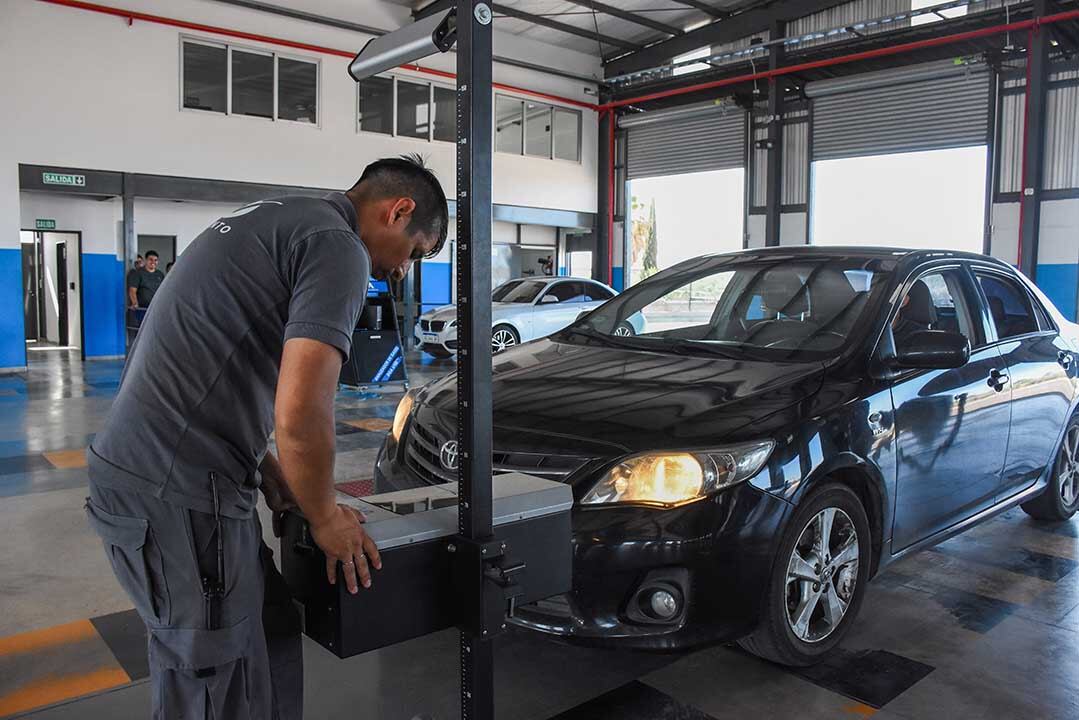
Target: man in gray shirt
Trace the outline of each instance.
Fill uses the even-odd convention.
[[[416,159],[400,158],[373,162],[351,190],[322,198],[284,197],[253,203],[219,219],[195,239],[158,292],[129,353],[119,390],[104,427],[87,450],[91,490],[86,507],[89,521],[102,538],[114,572],[148,628],[154,718],[291,719],[302,715],[302,663],[298,618],[262,537],[255,506],[260,489],[274,511],[297,504],[310,523],[312,536],[327,557],[327,579],[333,584],[340,572],[351,593],[371,584],[370,568],[380,568],[378,550],[363,530],[358,513],[335,503],[333,473],[335,442],[334,397],[342,362],[347,359],[370,277],[401,279],[414,261],[437,254],[445,242],[448,222],[447,202],[437,179]],[[274,431],[278,457],[267,451],[270,433]]]
[[[136,268],[133,272],[129,273],[127,283],[129,308],[147,308],[166,277],[158,268],[159,256],[156,251],[151,250],[146,253],[144,267]]]

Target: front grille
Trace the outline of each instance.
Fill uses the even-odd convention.
[[[405,445],[405,462],[409,469],[431,484],[437,484],[457,481],[457,472],[447,470],[441,465],[440,453],[442,445],[451,438],[441,437],[428,427],[424,426],[414,417],[409,427]],[[587,457],[515,452],[501,452],[494,450],[492,457],[493,470],[495,474],[518,472],[552,480],[561,480],[580,468],[591,459]]]
[[[427,320],[421,319],[419,323],[422,331],[430,331],[431,327],[431,323]]]
[[[440,332],[444,329],[445,321],[431,321],[430,324],[430,332]]]

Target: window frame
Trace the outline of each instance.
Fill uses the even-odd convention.
[[[286,123],[291,125],[322,129],[323,110],[321,72],[321,59],[317,57],[304,56],[278,52],[274,50],[253,46],[216,41],[180,33],[178,46],[179,60],[178,108],[180,112],[195,113],[202,115],[216,115],[230,118],[237,117],[260,122]],[[187,43],[226,49],[226,104],[225,111],[221,113],[185,107],[184,100],[184,50]],[[233,83],[232,60],[234,50],[250,54],[270,56],[273,62],[272,118],[267,118],[251,115],[233,113]],[[315,88],[316,122],[312,123],[280,118],[278,105],[280,93],[279,82],[279,62],[282,58],[296,62],[304,62],[315,66]]]
[[[1044,309],[1022,280],[999,268],[983,263],[973,262],[968,265],[968,270],[980,303],[987,333],[991,332],[991,337],[983,347],[991,347],[1005,343],[1039,337],[1059,334],[1059,330],[1054,325],[1049,312]],[[1030,303],[1031,310],[1038,330],[1004,338],[1000,338],[987,298],[978,280],[978,273],[991,275],[1017,286]],[[1042,326],[1042,316],[1051,324],[1048,328]]]
[[[403,75],[396,73],[380,73],[373,77],[392,80],[391,99],[391,133],[383,133],[362,129],[359,106],[361,82],[356,82],[354,106],[354,126],[356,134],[398,139],[413,142],[438,143],[449,145],[456,145],[456,139],[451,141],[434,138],[435,112],[435,91],[436,87],[454,92],[456,97],[456,88],[451,85],[409,75]],[[399,81],[407,82],[418,85],[426,85],[428,90],[428,130],[426,138],[421,138],[398,134],[398,87]]]
[[[492,106],[496,110],[492,114],[492,136],[496,138],[497,106],[498,98],[502,97],[520,103],[522,108],[521,117],[522,127],[521,152],[510,152],[497,149],[497,142],[494,149],[497,154],[541,160],[547,160],[580,166],[583,162],[583,114],[581,110],[573,107],[505,92],[496,92]],[[527,112],[529,103],[546,107],[549,113],[550,123],[550,143],[548,156],[530,154],[526,151],[528,146],[527,129],[528,121]],[[555,151],[556,142],[555,135],[555,116],[560,111],[569,113],[577,117],[576,160],[570,160],[557,157]]]

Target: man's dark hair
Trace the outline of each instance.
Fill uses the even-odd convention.
[[[158,258],[159,258],[159,256],[157,252],[153,250],[150,250],[146,252],[145,256],[147,259],[151,257]]]
[[[436,244],[426,257],[433,257],[439,253],[444,245],[448,234],[448,210],[446,198],[443,188],[431,170],[427,168],[422,157],[414,154],[393,158],[384,158],[368,165],[353,189],[366,182],[367,188],[377,198],[394,197],[411,197],[416,204],[409,227],[410,233],[422,232],[437,238]]]

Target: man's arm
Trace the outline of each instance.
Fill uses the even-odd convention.
[[[370,587],[369,559],[376,569],[382,568],[376,544],[365,534],[355,510],[336,504],[333,477],[335,446],[335,423],[333,406],[342,357],[338,349],[316,340],[294,337],[286,341],[282,357],[275,403],[275,433],[281,474],[311,526],[312,537],[327,556],[327,575],[330,582],[335,583],[337,561],[343,562],[345,580],[350,592],[357,592],[357,572],[364,587]]]
[[[137,291],[135,286],[128,286],[128,299],[129,307],[134,308],[138,307],[137,295]]]

